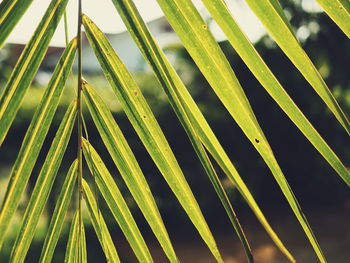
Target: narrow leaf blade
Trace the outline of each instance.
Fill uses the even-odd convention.
[[[347,36],[349,39],[350,37],[350,2],[347,0],[317,0],[317,1],[324,10],[329,16],[341,29]]]
[[[51,39],[67,4],[68,0],[52,0],[45,14],[33,35],[23,51],[13,70],[7,83],[0,96],[0,145],[2,144],[19,108],[23,98],[35,75],[45,54]]]
[[[74,58],[77,45],[76,39],[75,38],[65,50],[56,68],[40,103],[35,112],[34,116],[23,140],[21,148],[11,172],[10,179],[0,213],[0,248],[5,238],[5,234],[10,221],[18,205],[21,195],[24,190],[46,136],[59,102],[60,97],[62,93],[64,85],[70,71]]]
[[[127,239],[140,262],[153,262],[152,258],[146,244],[128,207],[113,178],[110,174],[103,162],[93,147],[84,138],[83,143],[83,147],[84,155],[90,170],[94,176],[98,187],[107,204],[120,227]]]
[[[290,97],[265,63],[259,54],[241,30],[225,5],[221,0],[202,0],[213,17],[223,30],[232,45],[255,76],[266,90],[293,122],[334,169],[345,182],[350,186],[350,174],[344,165],[312,125]]]
[[[78,243],[79,223],[79,211],[76,211],[75,215],[71,223],[71,225],[67,245],[64,262],[67,263],[74,263],[78,262]]]
[[[110,111],[98,94],[85,82],[83,85],[83,91],[87,105],[100,134],[114,162],[118,168],[132,195],[153,231],[171,262],[176,262],[178,261],[162,219],[159,212],[152,194],[147,182],[138,163],[123,134],[114,119]]]
[[[169,22],[182,41],[187,50],[221,101],[267,164],[309,239],[316,253],[321,261],[325,261],[322,251],[292,191],[282,171],[262,130],[259,125],[241,86],[222,51],[212,35],[208,30],[208,27],[190,0],[173,0],[175,1],[157,0]]]
[[[4,43],[11,32],[19,21],[30,5],[33,1],[34,0],[3,0],[0,5],[0,49]]]
[[[134,128],[142,141],[153,160],[171,188],[193,223],[208,246],[215,258],[220,262],[223,262],[215,241],[187,182],[168,144],[166,139],[139,88],[124,65],[119,58],[104,35],[90,19],[84,15],[83,22],[88,39],[100,63],[105,74],[117,96]]]
[[[97,203],[93,194],[87,182],[83,179],[83,185],[84,193],[86,204],[88,208],[91,221],[96,233],[102,248],[106,256],[108,262],[119,263],[120,261],[118,254],[107,226],[103,217],[101,211],[99,211]]]
[[[217,162],[228,177],[235,185],[271,237],[284,254],[293,262],[295,261],[288,250],[285,247],[267,221],[247,187],[236,170],[201,112],[175,70],[170,63],[161,49],[152,36],[138,12],[134,3],[129,0],[112,0],[118,10],[129,32],[138,46],[144,57],[153,69],[156,76],[168,97],[170,102],[180,121],[184,124],[185,120],[182,119],[182,115],[178,106],[179,102],[177,98],[181,98],[182,105],[192,120],[191,124],[193,125],[201,141]]]
[[[50,193],[58,170],[70,138],[71,133],[74,125],[76,114],[76,105],[74,102],[71,107],[69,107],[60,125],[42,168],[38,177],[25,212],[20,231],[12,248],[10,262],[14,262],[18,263],[23,262],[35,233],[35,230],[41,215],[44,209]]]
[[[264,25],[266,29],[283,51],[313,88],[322,99],[344,128],[350,135],[350,122],[340,107],[329,89],[314,65],[306,53],[303,49],[292,31],[286,21],[287,19],[284,13],[280,11],[281,8],[277,0],[263,0],[259,1],[251,0],[246,0],[246,1],[252,10]]]
[[[61,232],[64,221],[65,216],[72,196],[77,176],[78,163],[76,159],[72,164],[68,172],[60,192],[50,223],[45,239],[42,249],[39,261],[41,263],[48,263],[52,261],[53,254]]]

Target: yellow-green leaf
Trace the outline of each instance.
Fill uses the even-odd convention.
[[[317,0],[317,1],[324,10],[329,16],[341,29],[350,39],[350,1],[348,0]]]
[[[98,208],[98,206],[94,196],[87,182],[83,179],[83,187],[86,204],[89,211],[89,215],[93,226],[105,255],[107,260],[107,262],[118,263],[120,262],[120,260],[111,236],[107,226],[101,212]]]
[[[97,185],[109,208],[127,239],[135,254],[140,262],[153,262],[153,260],[148,249],[148,248],[128,207],[113,178],[106,167],[96,151],[84,138],[83,141],[83,147],[84,155],[90,170],[94,177]]]
[[[114,162],[118,168],[131,193],[154,233],[158,239],[166,254],[171,262],[176,262],[178,261],[167,232],[161,217],[150,189],[141,169],[138,164],[136,159],[125,138],[108,108],[96,92],[85,82],[83,85],[83,90],[87,105],[97,128]]]
[[[282,243],[269,224],[246,186],[239,175],[210,127],[175,70],[171,65],[163,52],[155,41],[138,12],[133,2],[129,0],[112,0],[116,7],[135,42],[138,46],[144,57],[153,69],[156,76],[168,97],[171,104],[180,120],[184,126],[189,126],[185,123],[186,119],[181,112],[181,107],[185,109],[187,114],[192,120],[191,125],[193,125],[201,141],[234,184],[245,199],[269,234],[284,254],[293,262],[295,261],[289,252]],[[179,98],[182,102],[180,107]]]
[[[126,68],[117,55],[104,35],[90,19],[84,15],[83,22],[88,39],[101,65],[105,75],[110,83],[134,128],[153,160],[171,188],[193,223],[208,246],[215,258],[222,263],[222,259],[217,247],[216,243],[202,214],[200,209],[172,152],[165,137],[160,128],[153,114],[139,88]]]
[[[72,196],[77,176],[78,163],[76,159],[72,164],[68,172],[63,184],[58,198],[56,204],[50,223],[45,239],[42,249],[39,261],[41,263],[48,263],[52,261],[53,254],[61,232],[64,221],[65,216]]]
[[[41,215],[44,209],[57,173],[70,138],[71,133],[74,125],[76,114],[76,108],[74,103],[74,106],[69,108],[64,117],[60,125],[42,168],[38,177],[32,193],[23,218],[20,231],[12,248],[10,262],[18,263],[23,262],[35,233],[35,230]]]
[[[314,65],[296,38],[290,27],[286,21],[287,19],[281,9],[277,0],[262,0],[258,1],[254,0],[246,0],[246,1],[252,10],[262,22],[269,33],[280,47],[293,63],[322,99],[344,128],[350,135],[350,122],[340,107],[329,89]]]
[[[24,49],[13,70],[10,77],[1,93],[0,100],[0,145],[2,144],[19,108],[23,98],[35,75],[45,54],[51,39],[67,4],[68,0],[52,0],[45,14],[29,42]]]
[[[209,31],[207,26],[190,0],[173,0],[175,1],[157,0],[169,22],[183,43],[185,47],[221,101],[262,157],[272,172],[281,189],[320,259],[324,260],[324,256],[304,215],[276,159],[264,134],[259,125],[241,86],[222,51],[212,35]]]
[[[327,144],[293,101],[276,78],[260,56],[259,54],[241,30],[224,3],[220,0],[202,0],[213,17],[221,27],[230,42],[237,52],[242,58],[252,72],[262,85],[288,116],[320,153],[329,163],[346,183],[350,186],[350,174],[338,157]]]
[[[79,211],[76,211],[76,212],[72,221],[71,224],[68,240],[65,254],[65,258],[64,262],[67,263],[77,263],[78,261],[78,245],[79,223]]]
[[[253,262],[253,258],[251,252],[249,244],[242,229],[234,211],[211,162],[204,149],[199,137],[192,124],[194,120],[190,120],[191,114],[186,112],[185,103],[178,90],[172,87],[173,82],[162,53],[161,52],[140,16],[134,4],[131,0],[115,0],[113,1],[129,31],[143,54],[154,70],[159,80],[165,86],[164,89],[172,106],[184,128],[214,188],[218,195],[235,230],[241,241],[247,256],[248,262]]]
[[[34,0],[3,0],[0,5],[0,49],[13,29],[19,21],[30,5],[33,1]]]
[[[7,228],[14,213],[18,205],[21,195],[24,190],[48,131],[59,102],[60,97],[62,93],[64,85],[70,71],[74,58],[77,45],[77,41],[74,39],[66,49],[63,54],[58,63],[51,79],[38,107],[35,112],[34,116],[23,140],[21,148],[11,172],[9,182],[1,209],[0,218],[0,248],[4,240]],[[74,102],[70,107],[76,107]]]

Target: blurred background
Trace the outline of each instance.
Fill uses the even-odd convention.
[[[350,256],[350,193],[345,184],[267,94],[220,32],[205,10],[201,10],[203,16],[220,43],[251,103],[254,111],[294,192],[299,200],[329,262],[346,263]],[[317,262],[313,251],[271,174],[261,158],[224,108],[174,33],[164,17],[160,16],[150,21],[149,27],[183,80],[241,175],[274,228],[299,262]],[[115,49],[134,76],[156,116],[201,207],[226,262],[230,263],[245,262],[243,250],[208,179],[199,162],[184,131],[171,108],[162,89],[126,31],[107,35]],[[136,156],[151,188],[181,262],[214,262],[207,248],[181,208],[135,133],[114,94],[104,77],[92,51],[85,40],[83,46],[83,62],[84,78],[96,88],[110,108]],[[281,3],[300,41],[342,107],[349,117],[350,105],[350,42],[335,24],[310,0],[283,0]],[[306,81],[276,45],[272,39],[262,31],[256,30],[250,37],[263,58],[287,91],[331,147],[346,164],[350,164],[350,149],[349,138]],[[63,48],[51,46],[32,86],[28,91],[13,125],[0,151],[0,203],[3,198],[9,175],[32,117],[44,91]],[[287,261],[274,245],[242,198],[217,166],[218,173],[229,196],[250,242],[257,262],[280,263]],[[75,66],[67,84],[52,125],[18,210],[12,222],[7,241],[0,256],[0,262],[7,262],[13,241],[16,237],[27,202],[53,138],[67,106],[75,96],[76,83]],[[103,158],[114,177],[135,217],[156,262],[167,262],[165,256],[125,185],[106,150],[86,108],[83,109],[90,141]],[[73,131],[71,142],[67,150],[45,211],[37,228],[37,232],[25,262],[37,262],[56,200],[67,171],[76,154],[76,135]],[[107,221],[122,262],[137,262],[130,248],[101,197],[100,205]],[[20,44],[7,44],[0,52],[0,90],[4,87],[24,46]],[[85,220],[89,261],[102,263],[105,259],[85,210]],[[73,200],[55,254],[54,262],[63,262],[69,227],[77,203]],[[84,176],[93,184],[85,164]],[[244,8],[243,1],[236,1]]]

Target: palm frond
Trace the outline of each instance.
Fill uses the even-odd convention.
[[[221,256],[219,252],[215,241],[195,199],[177,162],[152,112],[144,98],[139,88],[124,65],[119,58],[104,35],[90,19],[84,15],[83,22],[89,42],[93,49],[109,82],[117,96],[134,128],[149,153],[188,215],[206,243],[214,256],[220,262],[222,262]]]
[[[49,45],[51,39],[67,4],[68,0],[52,0],[45,14],[30,40],[23,51],[15,66],[7,83],[0,96],[0,145],[2,144],[11,125],[19,108],[24,96],[34,77],[44,57]]]
[[[131,193],[153,231],[171,262],[178,262],[176,255],[161,217],[150,189],[141,169],[138,164],[136,159],[125,138],[110,112],[108,108],[96,92],[86,83],[84,83],[83,90],[87,105],[101,136],[114,162],[118,168]]]
[[[224,31],[228,39],[237,52],[242,58],[252,72],[262,85],[288,116],[313,145],[335,170],[344,181],[350,186],[350,174],[344,165],[324,140],[289,96],[255,49],[248,39],[241,30],[225,5],[221,0],[202,0],[213,17]]]
[[[55,70],[41,101],[36,110],[33,118],[23,141],[21,148],[11,172],[10,179],[2,206],[0,216],[0,247],[4,240],[6,231],[10,221],[18,205],[21,195],[24,190],[48,131],[58,105],[60,97],[62,93],[64,85],[71,68],[74,59],[77,41],[74,38],[63,54]],[[71,106],[71,108],[75,106],[74,102]]]
[[[58,170],[60,166],[64,153],[68,144],[75,120],[76,114],[76,106],[74,102],[71,107],[69,107],[59,127],[54,140],[51,146],[37,180],[23,218],[20,231],[13,246],[10,261],[18,263],[23,262],[35,233],[35,230],[41,215],[45,207],[47,201]]]
[[[302,48],[291,28],[286,22],[287,19],[280,6],[278,0],[263,0],[258,2],[254,0],[246,0],[251,9],[264,25],[269,33],[280,47],[293,63],[322,99],[344,128],[350,135],[350,122],[340,107],[329,89],[314,65],[306,53]]]
[[[13,29],[20,20],[21,18],[28,8],[33,1],[34,0],[3,0],[0,4],[0,49]]]
[[[39,261],[41,263],[48,263],[52,261],[53,254],[59,238],[61,232],[65,217],[73,192],[77,176],[77,159],[72,164],[68,172],[61,189],[50,223],[45,239],[43,247],[41,253]]]
[[[159,4],[168,20],[182,41],[187,50],[221,101],[259,153],[262,157],[274,176],[294,213],[302,227],[315,251],[323,263],[325,260],[322,251],[302,211],[300,206],[285,177],[262,130],[261,129],[241,86],[219,46],[209,31],[207,26],[194,6],[191,1],[185,0],[168,1],[162,0],[158,0]]]
[[[323,9],[329,16],[341,29],[347,36],[349,39],[350,37],[350,26],[349,28],[350,20],[350,2],[347,0],[317,0],[317,1]]]
[[[96,234],[106,257],[107,262],[119,263],[120,261],[118,254],[107,226],[101,212],[98,208],[98,206],[94,196],[87,182],[83,179],[83,186],[85,199],[87,207],[89,211],[89,215]]]
[[[96,151],[85,139],[83,142],[83,147],[84,155],[89,167],[90,171],[94,175],[95,181],[100,191],[111,211],[113,215],[127,239],[135,254],[140,262],[154,262],[142,235],[139,230],[137,225],[128,207],[113,178]]]

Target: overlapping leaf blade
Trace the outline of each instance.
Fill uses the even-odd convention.
[[[98,207],[97,203],[93,194],[87,182],[83,179],[83,185],[85,200],[89,211],[89,215],[93,226],[105,255],[107,260],[107,262],[118,263],[120,262],[120,260],[111,236],[107,226],[101,212]]]
[[[165,61],[166,60],[164,55],[157,45],[140,16],[133,2],[129,0],[113,0],[114,3],[122,17],[123,20],[146,59],[153,68],[160,82],[164,85],[164,89],[174,110],[186,131],[199,158],[219,197],[225,209],[227,214],[239,237],[246,252],[249,263],[253,261],[253,260],[248,242],[232,207],[218,177],[204,149],[199,137],[190,120],[191,115],[186,110],[183,99],[176,88],[174,82],[180,82],[179,85],[183,83],[178,79],[174,81],[171,75],[169,70]]]
[[[310,123],[286,92],[250,42],[241,30],[225,5],[221,0],[202,0],[213,17],[224,31],[230,42],[255,76],[263,86],[294,123],[335,170],[346,183],[350,186],[350,176],[349,172],[336,155]]]
[[[195,199],[177,162],[160,128],[140,90],[128,71],[117,55],[104,35],[97,27],[87,16],[83,16],[83,22],[88,39],[100,63],[105,74],[117,96],[134,128],[154,161],[195,226],[206,243],[214,256],[219,262],[223,262],[214,239]]]
[[[19,153],[10,175],[10,180],[2,206],[0,216],[0,247],[4,240],[7,227],[18,205],[22,193],[26,185],[37,158],[51,123],[59,102],[60,97],[62,93],[64,85],[71,68],[74,58],[77,45],[75,38],[65,50],[56,68],[45,92],[31,122],[24,139]],[[75,107],[72,103],[71,107]]]
[[[78,245],[79,223],[79,211],[76,211],[75,215],[71,223],[71,225],[68,239],[64,262],[67,263],[74,263],[78,262]]]
[[[310,59],[302,48],[286,20],[287,20],[277,0],[263,0],[259,1],[251,0],[246,0],[246,1],[252,10],[262,22],[269,33],[280,47],[293,63],[322,99],[344,128],[350,135],[350,123],[345,114],[340,107],[329,89],[314,65]]]
[[[346,0],[317,0],[317,1],[324,10],[329,16],[341,29],[350,39],[350,1]]]
[[[13,29],[19,21],[30,5],[33,1],[34,0],[3,0],[0,5],[0,49]]]
[[[69,107],[60,125],[42,168],[37,180],[24,215],[20,231],[13,246],[10,261],[18,263],[23,262],[35,233],[35,230],[40,217],[44,209],[50,193],[54,181],[70,138],[71,133],[73,128],[76,115],[76,105],[74,102],[71,107]]]
[[[89,167],[90,171],[94,175],[95,181],[103,197],[110,209],[113,215],[127,239],[135,254],[140,262],[153,262],[152,258],[146,244],[128,207],[113,178],[96,151],[89,142],[84,139],[83,142],[83,147],[84,155]]]
[[[62,187],[58,198],[56,204],[50,223],[41,253],[39,261],[41,263],[48,263],[52,261],[52,257],[61,232],[64,221],[65,216],[72,196],[77,176],[78,163],[76,159],[72,164],[68,172]]]
[[[2,144],[20,106],[22,100],[36,73],[45,54],[51,39],[67,4],[68,0],[52,0],[45,14],[33,35],[23,51],[13,70],[7,83],[1,94],[0,99],[0,145]]]
[[[287,200],[309,239],[314,249],[321,261],[324,261],[324,256],[304,215],[294,195],[277,162],[266,138],[258,123],[244,92],[233,72],[226,58],[214,38],[208,30],[208,26],[205,23],[192,3],[188,0],[176,0],[172,1],[158,0],[159,4],[168,20],[201,71],[228,111],[260,154],[272,172]]]
[[[183,125],[186,125],[181,117],[182,113],[179,112],[181,107],[178,98],[182,100],[182,105],[192,120],[192,123],[200,139],[209,152],[210,152],[229,178],[230,178],[245,199],[269,234],[281,250],[292,262],[295,261],[289,252],[282,243],[269,224],[246,186],[239,175],[202,114],[194,101],[174,69],[169,62],[147,28],[132,1],[128,0],[112,0],[116,7],[135,42],[138,46],[144,57],[151,66],[156,76],[161,84],[167,95],[171,104]]]
[[[136,159],[125,138],[108,108],[96,92],[85,82],[83,85],[83,90],[87,105],[102,138],[114,162],[118,168],[131,193],[159,241],[165,252],[171,262],[176,262],[178,261],[167,232],[150,189],[141,169],[138,164]]]

